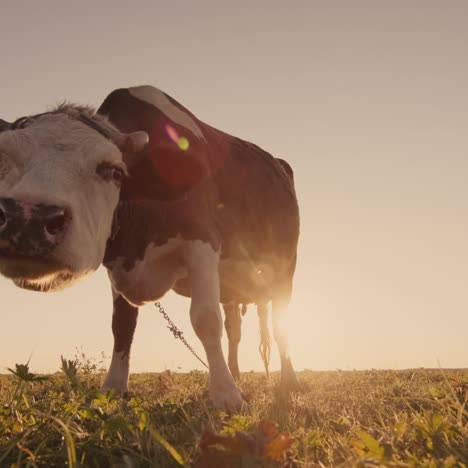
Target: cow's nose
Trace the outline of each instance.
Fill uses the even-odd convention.
[[[48,253],[61,242],[67,230],[71,220],[70,212],[68,208],[56,205],[52,205],[43,203],[32,203],[28,201],[18,200],[11,198],[0,198],[0,238],[6,243],[6,248],[13,253],[29,255],[39,255]]]
[[[50,239],[56,239],[61,237],[64,233],[67,227],[70,216],[65,208],[57,207],[45,207],[50,210],[49,213],[44,213],[44,217],[42,221],[44,224],[44,229],[46,236]]]
[[[8,205],[8,199],[0,199],[0,232],[1,232],[5,229],[6,229],[9,219],[8,210],[9,212]]]
[[[0,204],[0,231],[3,230],[7,223],[7,219],[6,214],[2,206]]]

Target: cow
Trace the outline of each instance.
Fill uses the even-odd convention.
[[[289,354],[287,336],[281,324],[291,296],[299,233],[299,209],[292,178],[282,163],[256,145],[223,132],[203,122],[170,96],[151,85],[117,89],[109,94],[98,109],[66,103],[43,113],[21,118],[12,123],[0,121],[0,273],[22,288],[46,292],[67,287],[96,270],[102,263],[107,270],[113,295],[112,329],[114,342],[111,364],[102,388],[124,394],[128,389],[130,351],[140,306],[161,298],[170,290],[190,297],[190,319],[195,332],[204,347],[209,368],[209,393],[214,406],[226,409],[239,409],[244,402],[227,365],[221,346],[222,323],[220,305],[232,302],[265,304],[271,301],[274,336],[279,349],[282,385],[290,389],[298,384]]]

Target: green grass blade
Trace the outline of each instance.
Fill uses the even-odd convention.
[[[147,429],[155,440],[166,449],[178,464],[182,466],[187,466],[184,461],[183,458],[175,448],[161,435],[159,431],[149,426],[148,425]]]

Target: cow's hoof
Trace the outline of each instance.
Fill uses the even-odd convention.
[[[283,392],[288,392],[297,391],[300,389],[300,385],[296,375],[294,371],[290,371],[292,372],[286,372],[281,375],[280,387]]]
[[[228,411],[240,411],[243,407],[247,405],[246,401],[244,400],[240,391],[237,386],[227,387],[229,388],[219,389],[210,389],[210,399],[215,407],[221,410]]]
[[[125,396],[128,394],[128,386],[117,382],[113,382],[109,381],[106,380],[101,387],[100,391],[103,393],[107,393],[113,391],[115,394]]]
[[[287,391],[287,392],[299,390],[300,386],[296,374],[289,358],[285,358],[281,363],[281,376],[280,387],[282,391]]]
[[[120,396],[124,398],[128,397],[128,390],[122,389],[116,389],[108,387],[101,387],[100,392],[106,394],[112,392],[116,395]]]

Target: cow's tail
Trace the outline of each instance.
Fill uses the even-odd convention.
[[[269,331],[268,326],[268,309],[266,303],[261,305],[257,305],[257,310],[259,321],[260,336],[260,340],[259,351],[265,367],[266,375],[268,381],[270,378],[269,370],[269,366],[271,351],[271,340]]]

